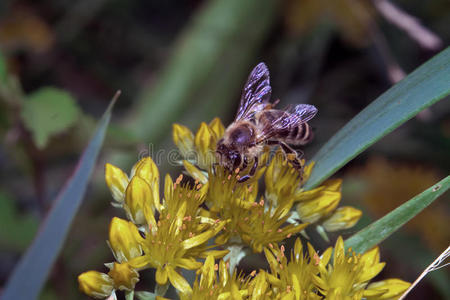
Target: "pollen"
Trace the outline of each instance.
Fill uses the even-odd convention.
[[[240,168],[239,167],[235,169],[235,173],[238,174],[240,172]]]
[[[256,270],[253,270],[250,274],[251,277],[254,277],[256,274]]]

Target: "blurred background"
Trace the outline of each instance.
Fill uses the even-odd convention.
[[[281,98],[280,107],[292,103],[312,103],[320,112],[311,123],[315,130],[315,141],[302,149],[307,160],[340,128],[366,106],[403,77],[447,46],[450,40],[450,2],[446,0],[327,0],[189,0],[167,1],[84,0],[76,1],[61,0],[25,1],[1,0],[0,6],[0,133],[2,142],[0,149],[0,287],[4,284],[21,255],[26,250],[56,195],[73,171],[80,154],[91,137],[96,124],[116,90],[122,90],[91,185],[73,224],[67,240],[40,299],[80,299],[76,278],[79,273],[91,269],[105,271],[102,263],[114,260],[106,244],[108,226],[111,218],[123,212],[110,206],[111,197],[104,182],[104,163],[109,162],[129,171],[133,163],[142,155],[175,148],[171,138],[171,123],[178,122],[196,130],[202,121],[208,122],[218,115],[226,125],[232,121],[238,104],[241,89],[250,71],[261,60],[270,67],[274,99]],[[448,175],[450,168],[450,103],[447,99],[422,112],[353,160],[335,175],[344,179],[342,205],[352,205],[364,210],[364,217],[356,227],[344,233],[347,237]],[[398,277],[411,282],[447,247],[450,240],[449,219],[449,197],[448,193],[381,245],[381,258],[388,263],[379,278]],[[427,276],[407,299],[450,299],[448,267]],[[169,172],[174,179],[182,169],[160,161],[161,174]]]

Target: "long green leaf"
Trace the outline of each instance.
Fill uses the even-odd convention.
[[[118,92],[104,114],[92,139],[83,153],[72,177],[68,180],[56,199],[52,208],[47,217],[41,226],[38,234],[29,248],[17,265],[9,279],[2,295],[2,300],[29,299],[37,299],[40,291],[47,278],[52,266],[58,255],[63,245],[73,219],[82,201],[84,195],[92,172],[105,136],[106,130],[110,119],[113,106],[119,94]]]
[[[421,66],[400,82],[395,85],[383,94],[351,120],[324,145],[312,159],[316,163],[310,178],[305,186],[306,190],[315,187],[364,150],[427,107],[442,99],[450,94],[450,46]]]
[[[350,247],[359,253],[363,253],[369,249],[380,243],[407,222],[419,213],[450,188],[450,176],[446,176],[444,179],[408,201],[378,220],[363,229],[345,241],[345,245],[348,249]]]

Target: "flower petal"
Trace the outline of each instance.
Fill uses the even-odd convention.
[[[172,285],[179,291],[183,294],[188,294],[188,295],[192,294],[192,290],[189,284],[186,280],[185,278],[175,271],[172,267],[169,266],[165,269],[167,269],[169,279]]]
[[[109,229],[109,244],[113,252],[115,257],[118,262],[125,262],[129,260],[142,255],[142,248],[140,243],[144,240],[140,235],[136,226],[131,222],[115,217],[111,221]]]
[[[108,276],[107,274],[96,271],[88,271],[83,273],[78,276],[79,287],[81,291],[89,296],[96,298],[105,298],[111,295],[114,288],[113,283],[113,279]]]
[[[105,166],[105,180],[109,188],[114,199],[120,203],[124,201],[125,191],[129,181],[128,176],[119,168],[108,163]]]

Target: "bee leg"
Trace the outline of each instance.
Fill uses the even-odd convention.
[[[249,173],[250,174],[245,175],[238,179],[238,182],[242,183],[243,182],[247,181],[249,179],[254,176],[258,165],[258,159],[256,156],[254,159],[254,163]]]
[[[302,165],[299,157],[296,151],[283,142],[279,142],[280,145],[282,149],[286,156],[287,160],[291,163],[293,167],[301,173],[302,173]]]
[[[246,156],[244,156],[242,167],[242,170],[246,169],[248,165],[248,160]]]

